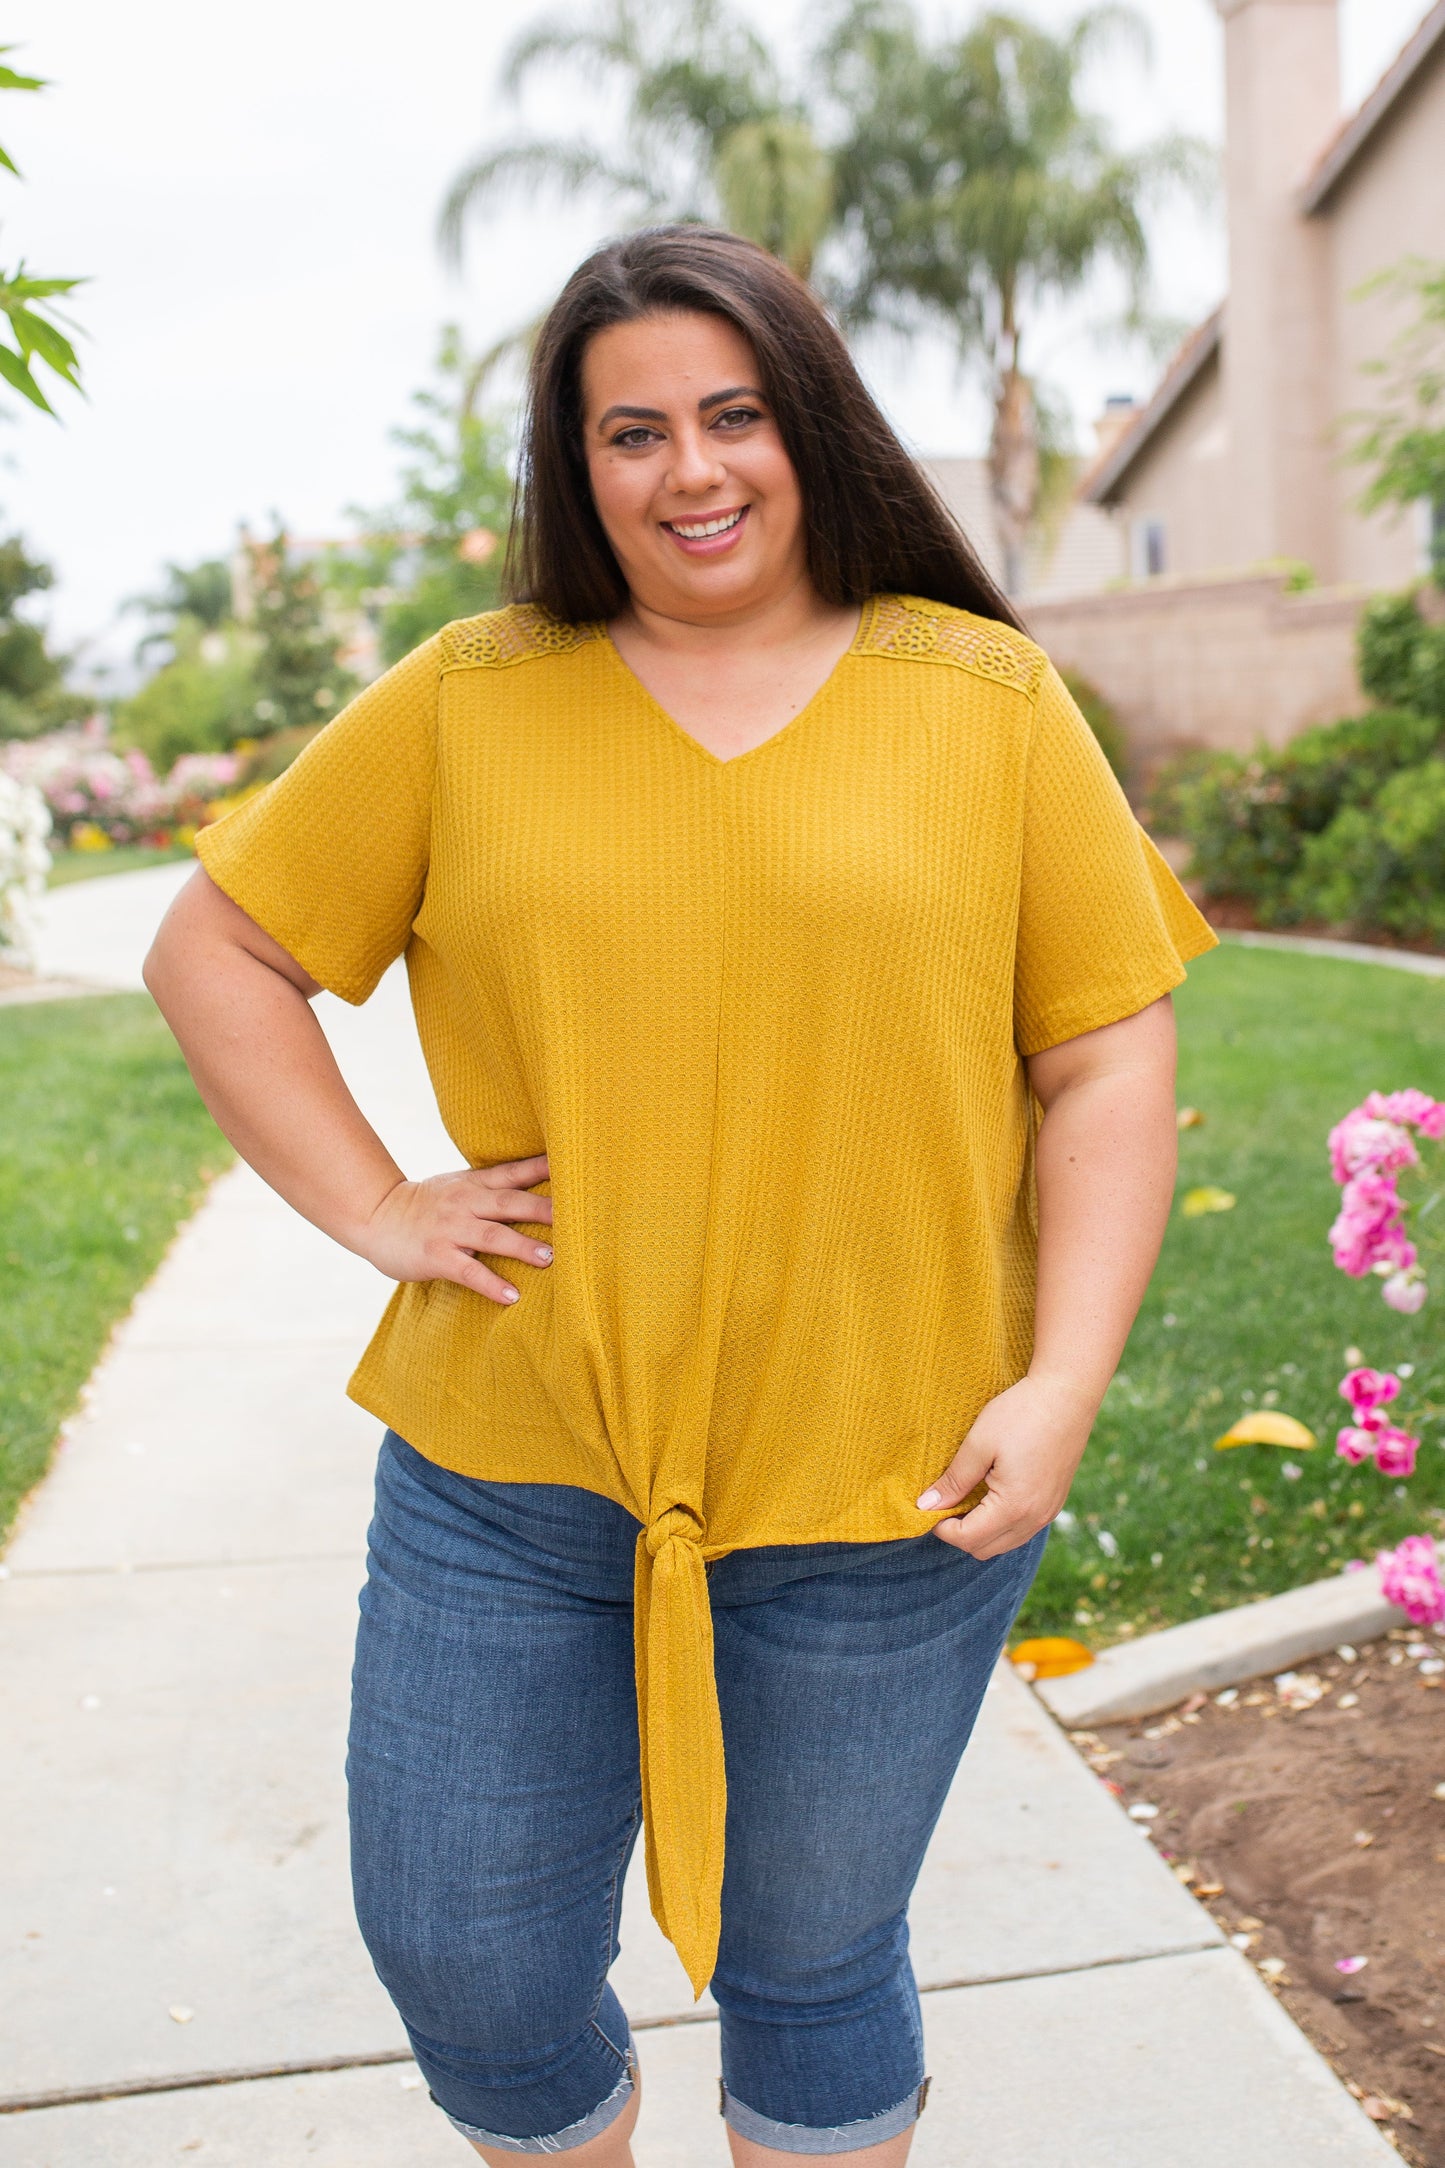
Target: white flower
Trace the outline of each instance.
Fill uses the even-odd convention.
[[[1391,1271],[1382,1289],[1383,1298],[1392,1309],[1403,1314],[1415,1314],[1422,1308],[1428,1296],[1428,1284],[1416,1266],[1409,1271]]]
[[[39,788],[0,769],[0,953],[29,966],[33,961],[38,909],[45,892],[45,880],[51,861],[46,841],[51,829],[51,815]]]
[[[1111,1560],[1118,1557],[1119,1547],[1117,1540],[1113,1534],[1106,1530],[1100,1530],[1096,1538],[1098,1546],[1105,1556]]]

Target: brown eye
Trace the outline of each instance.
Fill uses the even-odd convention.
[[[756,410],[745,407],[736,407],[725,410],[717,418],[718,425],[732,427],[744,426],[761,418]]]

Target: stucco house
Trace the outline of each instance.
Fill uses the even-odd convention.
[[[1346,457],[1342,425],[1380,396],[1364,365],[1384,357],[1408,314],[1397,293],[1360,290],[1407,257],[1445,260],[1445,0],[1435,0],[1392,66],[1354,113],[1341,114],[1338,0],[1216,0],[1226,46],[1226,190],[1230,269],[1226,299],[1188,338],[1147,403],[1116,410],[1080,491],[1081,505],[1113,520],[1125,586],[1059,599],[1058,583],[1028,611],[1040,638],[1110,693],[1146,759],[1185,742],[1245,746],[1357,708],[1352,639],[1364,595],[1402,586],[1428,570],[1440,505],[1364,515],[1357,504],[1367,476]],[[1317,585],[1297,594],[1303,565]]]
[[[1307,563],[1321,582],[1399,586],[1429,567],[1429,518],[1445,517],[1445,507],[1419,507],[1415,516],[1360,513],[1361,470],[1343,458],[1339,422],[1377,396],[1362,366],[1384,354],[1401,321],[1401,301],[1387,292],[1359,293],[1363,285],[1407,256],[1445,258],[1445,0],[1433,6],[1391,68],[1354,114],[1340,115],[1338,0],[1216,0],[1226,39],[1226,185],[1230,265],[1228,298],[1189,338],[1151,400],[1133,416],[1086,481],[1085,501],[1111,510],[1126,525],[1131,574],[1189,576],[1285,559]]]

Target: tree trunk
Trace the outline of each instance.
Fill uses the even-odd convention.
[[[1031,385],[1018,366],[1016,339],[1009,347],[1009,359],[1001,372],[995,406],[989,459],[993,498],[1004,562],[1003,588],[1011,595],[1019,594],[1024,584],[1026,544],[1037,506],[1040,484],[1040,459],[1036,410]]]

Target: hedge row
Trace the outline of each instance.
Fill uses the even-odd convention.
[[[1171,763],[1157,783],[1148,812],[1157,832],[1183,835],[1193,846],[1192,872],[1209,898],[1245,901],[1263,926],[1322,921],[1342,931],[1445,943],[1445,624],[1429,623],[1414,592],[1378,598],[1365,612],[1359,636],[1360,680],[1378,706],[1359,717],[1305,731],[1279,750],[1262,750],[1251,756],[1190,754]]]

